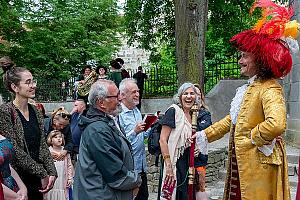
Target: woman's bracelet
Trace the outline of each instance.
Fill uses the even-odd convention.
[[[170,159],[170,155],[168,154],[164,155],[163,156],[163,160],[165,160]]]

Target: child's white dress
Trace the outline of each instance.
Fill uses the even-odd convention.
[[[54,160],[54,162],[57,172],[58,176],[52,189],[45,195],[47,197],[43,199],[50,200],[69,200],[68,189],[67,187],[66,189],[66,183],[68,179],[68,177],[72,179],[73,172],[73,168],[69,154],[68,153],[64,160],[60,161]],[[53,150],[52,147],[49,147],[50,152],[54,151]],[[71,174],[70,173],[71,170]]]

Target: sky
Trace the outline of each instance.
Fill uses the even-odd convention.
[[[118,5],[123,8],[123,7],[125,3],[125,0],[118,0]],[[122,14],[124,14],[124,13],[123,9],[119,12]]]

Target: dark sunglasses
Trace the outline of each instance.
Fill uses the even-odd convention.
[[[70,114],[62,113],[60,113],[56,115],[60,115],[62,118],[66,119],[70,119],[71,117],[71,115]]]

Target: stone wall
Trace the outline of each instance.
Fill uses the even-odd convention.
[[[229,114],[230,107],[230,103],[236,92],[236,89],[240,86],[246,83],[246,80],[220,80],[218,84],[214,86],[214,87],[205,97],[206,104],[207,104],[211,113],[212,117],[212,121],[214,122],[218,121],[223,118],[227,115]]]
[[[218,180],[219,176],[219,171],[224,168],[226,156],[226,148],[224,147],[225,148],[215,149],[209,152],[208,157],[208,162],[206,174],[206,183],[211,183],[214,181]],[[147,153],[148,172],[147,176],[148,182],[148,189],[151,194],[153,192],[156,193],[158,192],[159,177],[159,173],[160,167],[156,167],[155,164],[155,156],[151,155]]]
[[[291,73],[283,80],[283,85],[285,94],[287,109],[287,122],[286,139],[290,144],[295,146],[300,147],[300,60],[299,51],[298,53],[293,55],[293,65]],[[295,18],[299,23],[300,21],[300,1],[294,1]],[[298,38],[298,43],[300,42],[300,38]]]
[[[137,43],[135,43],[131,46],[127,45],[127,41],[125,40],[123,40],[122,45],[120,49],[115,56],[115,57],[119,57],[123,59],[125,63],[124,66],[127,70],[136,70],[138,66],[144,66],[148,65],[149,61],[150,52],[144,50],[139,48]]]

